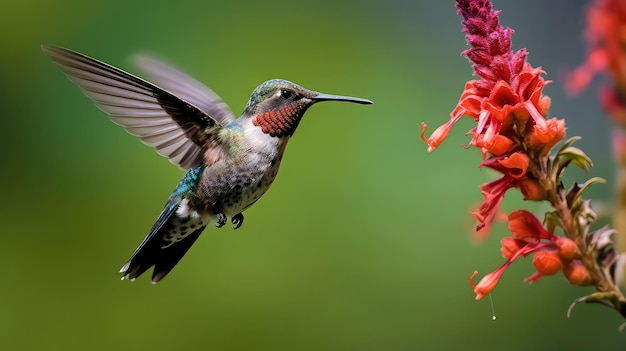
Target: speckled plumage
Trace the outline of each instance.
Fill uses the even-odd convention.
[[[369,104],[370,100],[323,94],[308,90],[288,81],[275,79],[265,82],[254,90],[241,116],[236,120],[226,104],[210,89],[183,73],[151,58],[141,57],[139,62],[148,75],[161,87],[99,61],[73,51],[53,46],[43,46],[44,51],[112,120],[187,171],[167,202],[151,230],[122,269],[123,278],[133,280],[154,265],[152,281],[157,282],[167,275],[192,245],[207,225],[213,222],[220,228],[230,218],[236,229],[243,223],[243,212],[253,204],[269,189],[277,174],[286,145],[307,109],[316,102],[333,100]]]

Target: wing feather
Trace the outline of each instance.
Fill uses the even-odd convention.
[[[128,132],[141,138],[143,143],[152,147],[160,154],[169,158],[171,162],[185,169],[195,167],[201,164],[208,147],[221,144],[212,142],[216,139],[223,124],[233,117],[227,106],[209,89],[204,87],[214,95],[207,99],[207,92],[197,88],[185,99],[144,80],[112,66],[79,53],[67,49],[54,46],[42,46],[43,50],[68,77],[81,88],[83,92],[93,100],[98,107],[109,115],[113,122],[125,128]],[[170,78],[168,84],[180,93],[183,86],[189,86],[191,78],[186,76],[185,81],[177,88],[173,81],[176,77],[168,71],[163,75]],[[201,108],[196,106],[193,102],[200,103],[203,98],[210,102]],[[211,111],[218,114],[219,121],[210,115]],[[153,75],[158,66],[152,66]]]
[[[147,76],[154,83],[180,97],[201,109],[220,123],[225,126],[234,121],[235,117],[229,108],[218,95],[209,88],[192,77],[166,63],[155,58],[143,55],[137,55],[135,59],[139,67]]]

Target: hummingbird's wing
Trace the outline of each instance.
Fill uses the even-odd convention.
[[[130,133],[140,137],[143,143],[155,148],[158,153],[169,158],[171,162],[185,169],[191,168],[202,164],[205,153],[209,147],[215,148],[222,143],[214,143],[223,126],[198,107],[166,90],[117,68],[79,53],[60,47],[43,45],[42,49],[67,76],[81,88],[83,92],[91,98],[100,109],[107,113],[114,122],[122,126]],[[211,155],[221,154],[219,150],[212,150]]]
[[[138,65],[152,82],[164,89],[180,97],[208,114],[224,126],[228,125],[235,120],[235,116],[225,102],[214,92],[209,88],[195,79],[183,72],[155,58],[138,54],[135,58]]]

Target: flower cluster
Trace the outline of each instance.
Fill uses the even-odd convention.
[[[478,274],[475,272],[469,280],[478,300],[488,293],[494,288],[503,272],[512,262],[521,257],[534,253],[533,262],[536,272],[524,280],[530,283],[538,281],[541,277],[553,275],[561,270],[569,282],[576,285],[589,285],[591,281],[588,271],[580,260],[576,243],[569,238],[553,235],[547,231],[533,214],[524,210],[515,210],[508,217],[508,225],[513,237],[506,237],[501,240],[501,246],[502,255],[508,260],[500,268],[486,275],[476,286],[471,280]]]
[[[472,117],[478,125],[467,133],[473,136],[469,144],[480,149],[484,160],[480,165],[499,171],[503,176],[481,186],[481,191],[485,198],[479,209],[473,213],[478,221],[477,230],[490,225],[507,190],[518,187],[527,200],[543,200],[545,196],[535,177],[528,172],[531,158],[546,156],[553,146],[565,137],[564,120],[546,119],[550,105],[550,99],[541,92],[548,82],[543,79],[541,69],[532,67],[526,60],[527,53],[525,48],[513,53],[511,49],[511,29],[502,27],[498,22],[498,11],[492,11],[490,1],[457,1],[457,7],[464,18],[463,23],[467,41],[473,47],[463,52],[474,64],[474,73],[482,79],[468,81],[449,121],[435,130],[428,139],[424,136],[427,126],[423,122],[422,139],[428,143],[428,152],[433,151],[447,136],[451,128],[462,116]]]
[[[489,0],[457,0],[457,7],[463,18],[463,30],[470,48],[462,52],[473,64],[474,74],[479,78],[468,82],[448,122],[437,128],[429,137],[424,136],[428,127],[423,122],[421,137],[428,145],[428,152],[434,151],[445,140],[454,124],[464,116],[472,117],[477,125],[467,133],[472,136],[468,147],[474,146],[481,151],[482,159],[480,166],[492,169],[501,174],[498,178],[479,186],[484,199],[478,210],[471,213],[479,220],[475,230],[484,232],[490,226],[507,191],[516,188],[521,192],[526,200],[549,202],[555,210],[546,214],[543,223],[530,212],[523,210],[514,211],[508,215],[508,225],[512,236],[502,239],[502,253],[507,261],[498,269],[486,275],[475,285],[472,281],[477,274],[472,275],[470,282],[478,300],[492,290],[507,267],[518,258],[532,254],[536,272],[527,278],[525,282],[534,282],[543,277],[562,271],[569,282],[575,285],[594,285],[599,292],[575,301],[599,302],[614,308],[626,317],[626,300],[616,286],[611,271],[617,259],[611,240],[612,230],[606,227],[593,232],[588,229],[596,217],[587,200],[582,200],[582,195],[589,185],[603,180],[595,177],[582,184],[575,184],[567,191],[563,185],[562,176],[567,166],[572,165],[588,170],[592,161],[579,149],[571,146],[578,138],[568,139],[554,154],[552,149],[565,138],[565,120],[549,117],[550,98],[543,94],[543,89],[549,82],[543,78],[544,71],[526,62],[527,52],[524,48],[515,52],[511,50],[512,29],[501,26],[498,19],[499,11],[494,11]],[[555,234],[557,227],[563,232],[563,237]]]
[[[474,74],[483,79],[469,81],[448,122],[435,130],[428,139],[423,136],[428,126],[423,124],[422,137],[429,145],[428,152],[433,151],[447,136],[451,127],[463,116],[472,117],[478,125],[468,133],[473,135],[470,144],[480,149],[484,159],[480,166],[491,168],[503,174],[500,178],[482,185],[481,191],[485,198],[479,209],[473,213],[478,220],[477,230],[490,224],[506,191],[517,186],[528,200],[541,200],[545,197],[535,179],[528,174],[529,156],[545,156],[553,146],[564,138],[564,120],[545,119],[550,106],[550,99],[542,94],[543,87],[548,83],[541,76],[544,72],[539,68],[533,68],[526,60],[527,53],[525,48],[513,53],[511,49],[511,29],[502,27],[498,22],[498,11],[492,11],[490,1],[458,1],[457,7],[464,18],[463,23],[467,41],[473,47],[463,52],[474,64]]]

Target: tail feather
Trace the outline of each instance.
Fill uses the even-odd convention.
[[[161,280],[169,273],[185,254],[196,240],[204,229],[206,225],[197,225],[193,231],[176,241],[172,241],[172,239],[167,237],[168,233],[176,224],[181,222],[175,220],[176,216],[175,211],[176,206],[166,206],[149,233],[120,271],[123,275],[122,279],[128,279],[132,281],[154,266],[152,277],[152,282],[155,283]]]
[[[149,243],[140,247],[137,250],[121,270],[125,279],[134,280],[153,266],[152,282],[155,283],[164,278],[174,267],[186,253],[204,229],[204,227],[190,234],[182,240],[166,248],[161,248],[160,240]]]
[[[159,253],[157,259],[155,260],[152,281],[154,284],[164,278],[174,267],[186,253],[200,235],[204,228],[203,226],[202,228],[197,230],[190,234],[184,239]]]

